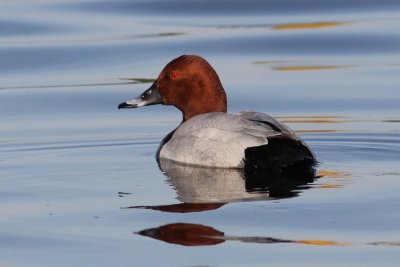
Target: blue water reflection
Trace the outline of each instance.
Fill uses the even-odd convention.
[[[400,2],[396,0],[358,0],[182,1],[103,0],[59,1],[0,1],[0,226],[0,266],[104,266],[133,264],[139,266],[289,266],[331,265],[397,266],[399,240],[399,170],[400,94],[398,88],[400,73]],[[169,106],[160,106],[125,112],[116,110],[117,104],[142,92],[170,60],[184,53],[199,54],[206,58],[216,69],[227,92],[230,111],[255,110],[277,116],[300,134],[312,148],[318,157],[317,179],[298,183],[248,184],[241,173],[224,173],[164,168],[161,172],[154,157],[159,141],[181,121],[181,113]]]

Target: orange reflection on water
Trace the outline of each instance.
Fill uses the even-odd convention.
[[[317,186],[318,188],[329,189],[334,189],[343,188],[344,185],[340,184],[324,184]]]
[[[338,70],[351,68],[358,67],[355,65],[335,65],[324,62],[322,64],[317,62],[308,60],[259,60],[253,62],[253,64],[262,65],[269,65],[270,70],[281,71],[308,71],[331,70]]]
[[[308,116],[277,116],[277,118],[287,123],[312,123],[323,124],[344,123],[348,121],[343,119],[346,117],[341,116],[321,115],[310,115]]]
[[[324,170],[320,170],[316,173],[318,177],[331,178],[335,179],[333,184],[330,179],[328,181],[321,184],[315,185],[314,188],[329,189],[335,189],[342,188],[346,185],[345,184],[349,182],[347,179],[342,179],[349,175],[349,173],[342,172],[338,171]]]
[[[315,116],[311,115],[309,116],[284,116],[276,117],[281,121],[286,123],[290,123],[313,124],[334,124],[347,123],[348,121],[342,116],[319,115]],[[297,129],[296,132],[299,133],[326,133],[341,132],[344,130],[330,129]]]
[[[289,30],[308,29],[322,28],[333,27],[341,26],[347,24],[349,23],[347,22],[312,22],[310,23],[304,23],[284,24],[280,24],[272,26],[273,29],[278,30]]]
[[[339,246],[350,245],[350,243],[344,243],[327,240],[300,240],[292,242],[294,243],[310,245],[327,246]]]
[[[323,177],[338,178],[342,178],[349,175],[350,174],[338,171],[323,170],[319,170],[317,174],[317,176]]]

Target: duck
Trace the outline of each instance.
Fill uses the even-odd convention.
[[[248,171],[285,169],[290,166],[302,166],[311,167],[315,165],[316,161],[315,155],[309,147],[296,133],[283,123],[264,113],[252,111],[244,111],[234,114],[227,113],[227,96],[217,73],[211,65],[203,57],[196,55],[182,55],[172,60],[163,68],[158,77],[150,87],[137,97],[118,105],[118,109],[136,108],[158,104],[174,106],[182,112],[182,120],[178,127],[164,137],[156,153],[156,161],[167,160],[181,164],[199,167],[241,169]]]

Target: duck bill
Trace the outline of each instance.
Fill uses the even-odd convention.
[[[157,104],[161,104],[162,102],[162,98],[157,89],[157,81],[155,81],[151,86],[151,87],[142,93],[142,94],[135,98],[131,100],[122,103],[118,105],[118,109],[125,108],[139,108],[137,107],[152,105]]]

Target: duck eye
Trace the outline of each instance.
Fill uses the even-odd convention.
[[[170,75],[171,78],[174,79],[179,77],[179,74],[176,72],[172,72]]]

